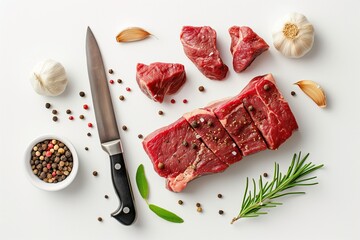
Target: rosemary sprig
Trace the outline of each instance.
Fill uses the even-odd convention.
[[[249,190],[249,179],[247,178],[245,190],[243,199],[241,209],[238,215],[232,219],[231,224],[241,218],[257,217],[263,214],[268,214],[262,209],[275,207],[283,204],[272,200],[280,197],[293,194],[303,194],[306,192],[292,191],[285,191],[291,188],[298,186],[308,186],[317,184],[317,182],[307,182],[316,178],[317,176],[305,178],[303,177],[324,166],[323,164],[319,165],[316,165],[311,162],[304,164],[309,155],[309,152],[305,157],[301,158],[301,151],[298,156],[295,153],[291,163],[286,174],[282,174],[279,170],[279,164],[275,163],[274,175],[272,180],[263,184],[263,180],[260,175],[257,188],[256,181],[252,178],[253,186],[253,191]]]

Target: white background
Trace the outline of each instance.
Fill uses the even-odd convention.
[[[359,139],[360,131],[359,94],[360,18],[358,1],[332,1],[289,0],[279,1],[258,0],[206,1],[131,0],[73,1],[68,0],[56,1],[20,1],[0,0],[0,62],[1,76],[0,99],[0,239],[11,239],[219,239],[360,239],[359,223],[360,205]],[[262,152],[246,158],[220,174],[203,177],[190,183],[184,192],[176,194],[164,189],[164,180],[156,174],[137,137],[139,133],[145,135],[158,128],[174,121],[185,112],[204,105],[210,101],[237,94],[255,76],[272,72],[280,89],[292,108],[300,128],[279,150]],[[85,123],[95,121],[87,73],[85,53],[85,37],[87,25],[91,27],[100,45],[106,67],[114,69],[115,73],[108,78],[122,78],[124,83],[110,86],[119,126],[127,125],[129,130],[121,133],[130,177],[133,184],[138,213],[137,222],[131,226],[123,226],[109,215],[119,206],[111,183],[108,157],[100,148],[96,128],[90,130],[94,135],[90,138],[85,135],[89,130]],[[305,189],[306,195],[282,198],[284,205],[270,210],[268,215],[255,219],[240,220],[231,226],[230,221],[239,212],[246,177],[257,177],[265,171],[271,175],[275,160],[285,169],[294,152],[310,153],[310,160],[317,164],[325,163],[325,167],[317,172],[319,184]],[[25,147],[33,138],[49,133],[65,135],[74,145],[80,158],[80,168],[77,178],[67,189],[57,192],[40,191],[28,182],[22,168]],[[230,69],[227,79],[221,82],[207,80],[186,57],[178,40],[182,25],[209,25],[217,31],[219,48],[224,61]],[[161,105],[150,100],[141,93],[135,81],[135,67],[137,62],[150,63],[156,61],[184,63],[187,73],[187,83],[174,97],[178,102],[170,105],[170,97]],[[277,19],[293,10],[305,14],[315,27],[315,43],[311,52],[300,60],[286,59],[272,47],[271,29]],[[233,25],[248,25],[271,45],[270,50],[258,57],[244,73],[236,74],[231,67],[230,38],[227,31]],[[42,97],[33,91],[28,79],[32,68],[36,63],[48,57],[64,64],[70,82],[65,93],[57,97]],[[135,186],[135,171],[140,163],[144,164],[150,187],[150,202],[174,211],[186,221],[182,224],[167,223],[150,212]],[[328,108],[320,109],[292,83],[302,79],[317,81],[325,90],[328,98]],[[141,26],[155,35],[145,41],[121,45],[114,40],[118,32],[129,26]],[[53,122],[51,111],[43,106],[49,101],[59,112],[59,122]],[[64,111],[72,108],[76,120],[69,121]],[[195,202],[202,203],[204,211],[200,214],[196,212]],[[201,94],[196,88],[203,84],[207,91]],[[123,103],[117,99],[122,93],[127,98]],[[89,112],[82,109],[84,103],[91,105]],[[78,93],[83,90],[88,95],[81,99]],[[160,109],[166,113],[163,117],[156,114]],[[96,178],[92,176],[93,169],[100,173]],[[226,213],[221,217],[217,212],[221,208]],[[289,95],[293,89],[298,93],[296,97]],[[85,114],[86,120],[79,120],[79,114]],[[185,202],[183,206],[176,204],[180,198]],[[105,219],[101,224],[97,220],[98,215]],[[223,200],[216,197],[217,193],[223,193]],[[124,87],[132,87],[132,92],[126,92]],[[188,104],[181,103],[184,98],[189,100]],[[110,199],[103,198],[106,193]],[[88,153],[83,149],[89,147]]]

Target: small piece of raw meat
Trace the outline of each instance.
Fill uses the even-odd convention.
[[[205,145],[200,139],[196,138],[196,134],[184,117],[165,127],[161,128],[150,134],[143,140],[143,147],[150,158],[156,172],[161,176],[167,178],[166,188],[175,192],[180,192],[185,188],[188,182],[200,176],[207,174],[221,172],[229,166],[218,159]]]
[[[184,115],[185,120],[186,119],[197,134],[196,138],[201,138],[208,148],[223,162],[229,165],[241,160],[242,158],[240,151],[235,143],[223,127],[222,125],[216,117],[213,112],[209,111],[205,109],[197,109]]]
[[[219,51],[216,46],[216,32],[210,27],[206,26],[202,27],[184,26],[181,33],[180,38],[186,55],[207,78],[215,80],[221,80],[225,78],[228,71],[228,67],[224,64],[220,57]]]
[[[245,70],[255,59],[258,56],[269,48],[269,45],[250,28],[245,26],[240,27],[234,26],[229,29],[229,31],[231,38],[231,46],[230,50],[233,56],[233,65],[235,72],[239,73]]]
[[[250,116],[244,107],[242,102],[242,98],[234,97],[228,100],[223,100],[208,106],[214,113],[221,123],[240,149],[243,156],[246,156],[267,149],[267,146],[263,138],[256,127]]]
[[[296,120],[288,104],[276,86],[274,78],[271,74],[268,74],[263,76],[259,76],[252,79],[239,95],[238,97],[243,99],[244,104],[256,126],[260,131],[270,149],[276,149],[292,135],[292,132],[298,128]]]
[[[184,67],[182,64],[164,63],[157,62],[147,65],[140,63],[137,64],[136,80],[140,88],[149,98],[154,100],[154,101],[162,103],[165,95],[173,94],[178,91],[180,87],[184,84],[186,80],[186,76]]]

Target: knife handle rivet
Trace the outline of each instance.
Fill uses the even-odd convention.
[[[123,210],[124,213],[127,214],[130,212],[130,208],[126,207],[124,207]]]
[[[114,167],[116,170],[120,170],[121,168],[121,164],[120,163],[116,163]]]

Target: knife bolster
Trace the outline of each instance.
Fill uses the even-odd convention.
[[[107,142],[101,144],[103,150],[109,154],[111,156],[118,154],[123,152],[122,145],[120,139],[116,140],[115,140]]]

